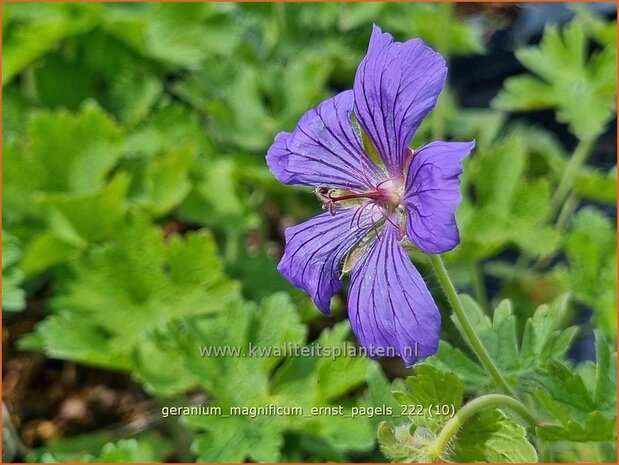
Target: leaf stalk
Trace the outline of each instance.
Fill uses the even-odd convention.
[[[538,426],[538,422],[525,406],[519,401],[512,397],[501,394],[488,394],[479,397],[468,403],[457,412],[444,426],[437,437],[428,447],[426,451],[428,458],[435,460],[442,457],[454,436],[467,421],[484,409],[495,407],[501,407],[508,408],[516,413],[532,427]]]

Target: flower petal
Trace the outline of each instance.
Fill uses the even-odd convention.
[[[283,183],[316,186],[340,187],[344,189],[364,189],[377,182],[379,175],[378,169],[363,151],[361,140],[353,128],[351,118],[353,106],[353,91],[345,91],[325,101],[313,109],[305,113],[292,133],[279,133],[268,151],[266,159],[271,172]]]
[[[374,25],[367,53],[356,73],[354,84],[355,113],[360,125],[367,134],[382,158],[390,174],[394,176],[401,176],[404,162],[405,151],[421,122],[434,107],[445,82],[447,70],[444,59],[419,39],[413,39],[403,43],[394,41],[392,36]]]
[[[407,212],[406,232],[409,240],[425,252],[435,254],[447,252],[459,244],[459,233],[455,218],[455,210],[461,199],[459,177],[462,172],[462,161],[476,145],[472,142],[433,142],[421,148],[414,153],[408,172],[405,189],[404,202]]]
[[[368,355],[374,357],[390,354],[400,355],[408,366],[437,352],[440,328],[440,313],[424,281],[415,268],[398,240],[398,229],[387,221],[384,228],[363,257],[353,269],[348,297],[348,313],[352,328],[362,346],[366,348]]]
[[[373,205],[365,207],[337,209],[334,215],[327,213],[314,217],[307,221],[286,229],[285,234],[286,243],[285,252],[278,266],[278,270],[295,286],[304,289],[312,298],[318,308],[326,314],[330,314],[330,299],[341,289],[340,272],[343,259],[353,246],[362,239],[379,219],[379,209]]]

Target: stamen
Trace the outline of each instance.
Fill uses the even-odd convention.
[[[394,223],[391,219],[390,216],[392,215],[387,215],[386,212],[383,211],[383,215],[386,221],[387,221],[392,225],[399,230],[399,226]]]
[[[379,235],[379,231],[378,228],[379,226],[376,221],[374,217],[374,216],[371,217],[372,223],[372,228],[377,235]]]
[[[380,182],[376,187],[378,189],[382,188],[380,187],[382,186],[388,182],[391,182],[396,180],[398,178],[389,178]]]
[[[352,227],[356,220],[357,224],[357,227],[360,228],[360,224],[361,214],[368,204],[366,203],[359,208],[355,211],[351,220],[350,226]]]
[[[373,208],[377,205],[375,204],[370,202],[366,202],[366,203],[356,210],[351,221],[351,227],[355,221],[356,219],[356,224],[357,228],[362,229],[361,223],[362,215],[363,211],[369,206]]]

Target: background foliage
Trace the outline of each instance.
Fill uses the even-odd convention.
[[[444,328],[439,353],[410,371],[394,360],[381,363],[359,358],[201,358],[198,346],[306,344],[341,345],[352,340],[341,297],[335,298],[335,319],[325,319],[304,294],[288,285],[276,272],[284,227],[313,215],[319,208],[308,190],[280,185],[269,172],[263,158],[276,132],[292,129],[303,112],[338,91],[350,87],[374,21],[401,40],[419,36],[455,63],[483,54],[492,34],[508,27],[510,14],[475,7],[468,13],[448,4],[44,4],[5,4],[3,8],[3,301],[5,360],[5,397],[14,411],[28,461],[141,462],[171,460],[216,462],[255,461],[424,461],[426,448],[446,422],[426,415],[399,415],[402,405],[452,404],[457,408],[496,388],[463,342],[424,256],[412,256],[442,306]],[[489,408],[465,425],[441,458],[457,461],[615,461],[616,387],[616,180],[614,123],[616,86],[616,24],[576,4],[576,16],[564,26],[548,25],[539,44],[515,43],[521,68],[505,81],[489,105],[464,107],[455,71],[436,109],[416,134],[415,147],[435,138],[477,139],[477,149],[465,166],[463,203],[457,213],[463,244],[445,257],[476,331],[512,387],[543,422],[534,431],[509,410]],[[31,406],[36,396],[53,396],[52,389],[36,393],[37,372],[57,368],[103,374],[102,386],[126,382],[147,411],[126,411],[67,426],[64,390],[40,412]],[[397,415],[228,418],[203,416],[161,421],[160,406],[204,404],[223,407],[277,405],[366,407],[391,406]],[[19,368],[39,352],[46,355],[28,377]],[[530,115],[546,115],[533,125]]]

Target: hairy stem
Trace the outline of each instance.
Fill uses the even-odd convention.
[[[515,397],[514,393],[501,374],[473,328],[459,299],[457,293],[449,276],[440,255],[429,255],[430,260],[445,294],[459,322],[465,337],[471,348],[485,369],[502,391],[506,394]]]
[[[501,394],[488,394],[477,398],[468,403],[457,412],[444,426],[440,433],[427,449],[428,456],[433,459],[440,458],[443,454],[454,436],[464,424],[476,414],[485,409],[495,407],[501,407],[508,408],[516,413],[531,426],[534,427],[539,423],[536,419],[522,403],[512,397]]]

